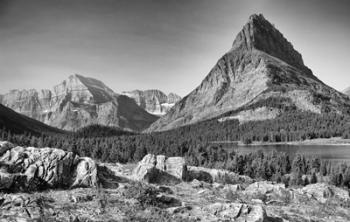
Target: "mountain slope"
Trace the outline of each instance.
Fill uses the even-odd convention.
[[[53,127],[51,127],[43,123],[18,113],[0,104],[0,128],[6,128],[4,129],[9,130],[13,133],[29,133],[29,132],[36,135],[40,135],[43,133],[64,133],[64,131],[58,129]]]
[[[344,94],[348,96],[350,96],[350,87],[349,87],[344,90],[343,91]]]
[[[97,124],[116,127],[126,130],[140,131],[146,128],[158,118],[148,113],[141,108],[131,99],[125,96],[116,94],[112,90],[99,80],[82,76],[76,74],[71,76],[58,85],[54,86],[53,90],[42,90],[38,91],[33,89],[29,90],[12,90],[3,97],[2,103],[15,111],[45,123],[52,126],[67,130],[76,130],[82,127],[93,124]]]
[[[171,108],[177,102],[182,98],[174,93],[171,93],[168,95],[159,90],[152,89],[150,90],[146,90],[142,91],[140,90],[136,90],[128,92],[123,92],[123,94],[129,97],[134,99],[137,104],[148,112],[155,115],[163,115],[167,113]]]
[[[224,54],[198,87],[180,101],[164,116],[150,126],[146,131],[162,131],[220,116],[229,119],[235,118],[243,121],[248,117],[257,117],[249,120],[262,120],[276,117],[283,111],[274,104],[276,100],[284,106],[292,106],[301,111],[310,111],[316,113],[335,111],[336,112],[345,112],[349,110],[350,102],[347,97],[321,82],[303,62],[302,57],[274,26],[261,15],[252,15],[247,23],[236,37],[230,50]],[[269,104],[261,101],[270,101]]]

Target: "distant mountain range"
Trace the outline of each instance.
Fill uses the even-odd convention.
[[[295,50],[290,42],[262,15],[252,15],[236,37],[230,50],[224,54],[198,87],[180,101],[165,115],[151,125],[146,132],[168,130],[208,119],[217,118],[219,122],[231,119],[237,119],[241,122],[253,120],[263,120],[275,118],[284,112],[284,107],[292,107],[300,111],[309,111],[314,113],[335,112],[339,113],[350,112],[350,101],[348,97],[332,88],[321,82],[303,62],[301,54]]]
[[[134,99],[137,104],[148,112],[154,115],[163,115],[167,113],[175,104],[177,102],[182,98],[175,93],[171,93],[167,95],[161,91],[159,90],[154,89],[150,90],[143,90],[145,91],[137,90],[127,92],[123,92],[123,94],[129,97]]]
[[[134,100],[124,95],[117,94],[103,83],[101,81],[75,74],[54,87],[52,90],[12,90],[8,93],[2,96],[1,103],[17,112],[55,127],[66,130],[75,130],[93,124],[97,124],[116,127],[125,130],[140,131],[146,129],[151,123],[155,121],[158,117],[147,112],[136,104]]]

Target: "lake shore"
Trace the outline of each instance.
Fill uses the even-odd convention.
[[[303,145],[307,145],[334,146],[338,146],[342,145],[346,146],[350,146],[350,139],[344,139],[340,137],[334,137],[332,138],[326,138],[310,139],[301,141],[281,142],[252,142],[254,143],[247,145],[250,146],[260,146],[279,145],[296,145],[294,146]],[[246,144],[240,143],[237,145],[242,146],[247,146]]]
[[[289,145],[293,146],[308,145],[330,146],[350,146],[350,139],[344,139],[340,137],[333,137],[331,138],[323,138],[311,139],[300,141],[280,142],[262,142],[254,141],[250,144],[244,144],[243,142],[239,141],[216,141],[211,143],[223,144],[225,143],[228,144],[234,144],[238,146],[261,146],[282,145]]]

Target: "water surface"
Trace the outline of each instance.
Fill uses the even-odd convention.
[[[235,146],[231,148],[239,152],[244,153],[248,153],[253,151],[262,150],[265,152],[273,152],[271,151],[285,152],[293,158],[298,152],[307,156],[313,156],[318,157],[322,159],[334,161],[339,162],[346,162],[350,163],[350,146],[346,145],[265,145],[263,146]]]

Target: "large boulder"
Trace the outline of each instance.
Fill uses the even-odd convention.
[[[0,143],[0,190],[6,190],[10,191],[21,190],[29,190],[34,191],[49,188],[87,187],[96,186],[98,180],[96,163],[91,158],[81,158],[77,155],[71,152],[67,152],[60,149],[50,148],[36,148],[30,147],[26,148],[18,146],[19,147],[6,148],[6,152],[1,152],[5,149],[4,144],[8,147],[8,143]]]
[[[188,174],[187,179],[190,180],[196,179],[200,181],[203,181],[211,183],[215,182],[218,183],[230,184],[247,183],[252,183],[253,181],[250,177],[231,172],[227,170],[215,169],[206,168],[202,167],[189,166],[187,168],[188,170]]]
[[[138,180],[142,180],[150,183],[169,184],[178,183],[185,179],[187,175],[187,167],[184,158],[180,157],[170,157],[168,158],[163,155],[159,155],[157,156],[152,154],[148,154],[139,162],[137,166],[133,171],[133,175],[134,179]]]

